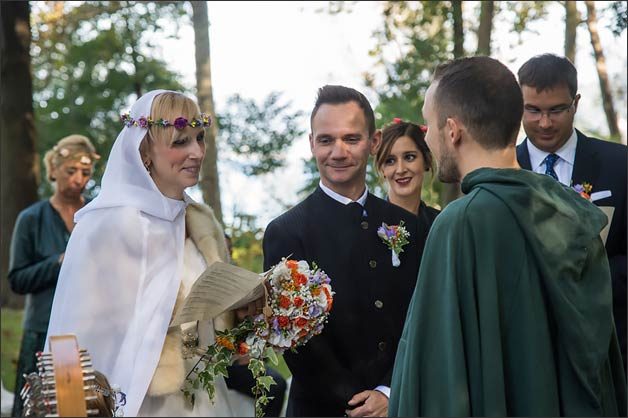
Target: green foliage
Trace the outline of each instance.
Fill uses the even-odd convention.
[[[13,392],[15,384],[17,363],[22,337],[22,325],[23,311],[7,308],[2,308],[0,318],[2,342],[0,351],[1,351],[0,369],[2,382],[8,391]]]
[[[98,184],[102,175],[109,150],[120,130],[119,114],[126,110],[130,99],[135,95],[157,88],[186,90],[178,81],[179,75],[168,69],[166,63],[154,56],[153,45],[149,36],[173,36],[177,33],[165,29],[185,13],[182,2],[103,2],[88,1],[79,4],[38,2],[33,10],[32,53],[34,100],[34,109],[37,116],[37,128],[39,133],[38,152],[42,155],[60,139],[70,134],[82,134],[92,139],[98,152],[103,158],[96,166],[94,178]],[[47,182],[43,181],[40,193],[45,196],[53,192]],[[60,4],[66,7],[62,10],[57,10]]]
[[[225,228],[225,232],[230,236],[232,244],[232,259],[235,264],[250,271],[261,273],[263,269],[263,258],[262,247],[263,229],[257,226],[255,216],[237,212],[235,212],[233,223]]]
[[[299,111],[293,113],[289,113],[290,103],[281,104],[281,92],[271,92],[259,106],[252,100],[244,98],[237,94],[228,98],[226,108],[218,117],[220,136],[235,155],[236,164],[248,175],[258,175],[267,173],[285,165],[285,152],[297,137],[302,135],[305,131],[299,127],[303,112]]]
[[[628,6],[626,1],[613,1],[608,8],[612,14],[612,18],[611,29],[613,33],[617,37],[621,35],[623,31],[627,29],[628,23]]]

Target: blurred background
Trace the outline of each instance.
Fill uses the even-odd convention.
[[[309,116],[318,88],[326,84],[343,84],[363,91],[373,104],[379,128],[396,117],[422,123],[420,112],[433,69],[442,61],[468,55],[489,55],[502,61],[514,72],[533,55],[549,52],[568,56],[578,68],[581,99],[574,125],[586,134],[626,144],[627,71],[626,50],[626,1],[503,1],[243,2],[27,1],[2,3],[1,146],[1,231],[2,383],[12,391],[20,339],[23,298],[10,292],[7,279],[9,243],[17,213],[36,201],[51,195],[52,189],[43,177],[42,156],[61,138],[72,133],[87,135],[94,143],[101,158],[86,193],[96,196],[109,150],[121,128],[119,118],[142,93],[157,88],[180,90],[198,99],[201,108],[217,121],[208,131],[208,149],[200,184],[189,191],[194,198],[211,205],[232,239],[234,263],[258,273],[262,268],[261,240],[267,223],[310,193],[319,181],[308,143]],[[422,198],[427,204],[442,208],[459,194],[458,187],[427,178]],[[369,189],[382,197],[386,194],[372,168],[368,174]]]

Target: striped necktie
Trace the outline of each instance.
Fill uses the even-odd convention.
[[[558,155],[552,153],[547,155],[544,161],[545,165],[545,174],[550,176],[552,177],[557,181],[559,181],[558,177],[555,171],[554,170],[554,166],[559,157]]]

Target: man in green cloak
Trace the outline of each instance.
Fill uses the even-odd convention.
[[[625,377],[613,321],[611,279],[603,242],[598,235],[608,220],[602,211],[582,196],[548,176],[520,169],[517,163],[515,146],[523,110],[522,93],[513,74],[501,63],[489,57],[462,58],[439,66],[426,95],[423,115],[428,127],[426,140],[438,163],[438,177],[445,182],[461,182],[464,196],[448,205],[435,221],[427,241],[416,286],[396,356],[389,408],[389,416],[625,416],[627,395]]]

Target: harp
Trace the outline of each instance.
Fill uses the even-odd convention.
[[[20,394],[24,402],[23,415],[29,417],[76,417],[99,416],[113,416],[116,392],[110,388],[104,377],[99,382],[97,377],[102,375],[94,370],[89,353],[84,349],[80,349],[75,335],[50,336],[49,341],[50,352],[37,352],[37,371],[26,376],[26,382]]]

